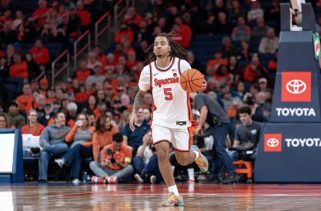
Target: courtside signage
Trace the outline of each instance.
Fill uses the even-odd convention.
[[[282,72],[281,78],[281,102],[311,102],[311,72]]]

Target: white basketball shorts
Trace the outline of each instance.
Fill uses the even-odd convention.
[[[178,151],[189,151],[191,146],[193,142],[192,135],[192,129],[191,127],[184,129],[176,129],[166,127],[159,125],[152,125],[152,130],[153,144],[156,144],[163,141],[168,141],[166,142],[172,143],[174,149]]]

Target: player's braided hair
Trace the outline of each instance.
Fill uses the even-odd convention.
[[[171,51],[169,55],[169,56],[173,57],[177,57],[188,61],[188,51],[182,47],[182,46],[171,39],[171,36],[176,32],[172,32],[170,33],[161,33],[155,36],[155,38],[158,37],[166,37],[171,47]],[[144,63],[146,65],[156,60],[156,57],[153,51],[154,44],[151,44],[145,51],[145,52],[148,56]]]

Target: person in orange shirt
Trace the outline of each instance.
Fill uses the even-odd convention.
[[[111,121],[111,117],[108,116],[104,114],[100,116],[96,122],[96,130],[93,135],[93,155],[94,161],[98,161],[99,154],[101,149],[102,149],[107,145],[112,144],[112,139],[113,135],[119,132],[119,130],[117,126],[112,124]]]
[[[101,162],[92,161],[90,164],[90,169],[98,176],[93,176],[92,179],[93,182],[97,182],[104,181],[109,183],[114,184],[118,182],[128,182],[131,180],[134,170],[130,164],[132,159],[132,149],[130,146],[123,144],[123,137],[121,133],[117,133],[113,135],[113,143],[105,146],[101,152]]]
[[[38,39],[35,43],[35,46],[28,51],[33,55],[33,57],[34,61],[39,65],[43,65],[45,66],[49,61],[49,52],[47,48],[43,46],[43,45],[42,41]]]
[[[81,60],[80,65],[80,66],[75,72],[73,76],[73,78],[75,78],[81,83],[85,83],[86,80],[88,76],[89,76],[93,73],[92,72],[91,70],[87,68],[87,60],[83,59],[85,60]]]
[[[11,65],[9,69],[9,76],[12,77],[22,78],[28,80],[29,75],[28,72],[28,67],[27,62],[23,61],[22,62],[21,55],[18,53],[17,52],[14,56],[14,64]]]
[[[21,129],[21,133],[24,134],[32,134],[34,136],[40,136],[44,128],[45,127],[41,124],[37,122],[37,116],[38,118],[37,111],[33,109],[32,108],[29,112],[27,119],[27,124],[22,127]]]
[[[32,90],[31,89],[30,84],[26,83],[28,84],[24,84],[23,89],[23,94],[18,97],[17,96],[16,102],[18,103],[19,107],[19,109],[25,111],[26,113],[30,112],[28,111],[33,108],[34,99],[32,94]]]
[[[206,70],[208,75],[214,75],[221,65],[227,66],[228,64],[228,60],[224,58],[222,58],[222,53],[220,52],[215,52],[214,55],[214,59],[209,60],[207,64]]]
[[[85,113],[80,113],[77,117],[77,121],[74,126],[66,136],[65,139],[66,142],[71,144],[69,151],[60,159],[55,159],[55,161],[61,168],[65,165],[71,167],[70,177],[73,178],[72,184],[78,185],[80,182],[79,178],[81,166],[81,162],[82,158],[92,157],[92,143],[93,131],[96,129],[90,125],[90,121],[88,115]]]
[[[79,18],[80,18],[81,22],[81,26],[84,28],[88,27],[91,21],[91,15],[84,7],[84,5],[82,1],[78,1],[77,4],[77,8],[76,13]]]

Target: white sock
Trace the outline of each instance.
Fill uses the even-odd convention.
[[[189,180],[193,180],[194,182],[194,168],[188,168],[187,171],[188,169],[188,174]]]
[[[175,185],[168,187],[169,194],[170,193],[171,193],[177,196],[179,196],[179,194],[178,189],[176,185]]]
[[[198,151],[192,151],[194,152],[196,156],[195,160],[200,156],[200,152]]]

